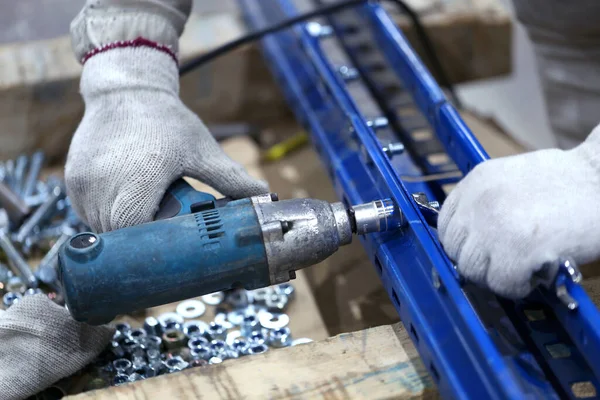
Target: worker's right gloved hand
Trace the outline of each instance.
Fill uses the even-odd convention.
[[[597,203],[600,196],[600,126],[598,126],[583,144],[570,151],[551,149],[487,161],[477,166],[461,181],[444,202],[438,221],[439,237],[449,257],[454,260],[460,273],[469,280],[492,289],[496,293],[511,298],[525,297],[532,289],[532,276],[545,265],[556,263],[560,258],[570,257],[579,265],[600,259],[600,208]]]
[[[213,187],[224,195],[239,198],[268,192],[268,185],[249,176],[243,168],[226,156],[199,118],[183,104],[179,97],[179,79],[176,58],[177,39],[182,30],[190,2],[185,0],[154,1],[142,0],[128,1],[128,5],[108,0],[88,0],[88,5],[73,22],[71,30],[75,52],[84,62],[80,88],[85,104],[85,114],[73,138],[69,152],[65,172],[68,193],[76,211],[94,230],[101,232],[151,221],[167,188],[181,176],[193,177]]]

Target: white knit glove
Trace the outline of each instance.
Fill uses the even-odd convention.
[[[137,8],[111,6],[111,1],[91,1],[95,7],[85,9],[73,23],[71,28],[76,54],[84,59],[95,52],[84,64],[80,87],[85,103],[85,113],[72,141],[65,170],[67,190],[76,211],[94,230],[102,232],[151,221],[168,186],[182,176],[193,177],[213,187],[224,195],[239,198],[268,192],[268,186],[263,182],[251,178],[243,168],[226,156],[199,118],[182,103],[179,97],[179,79],[175,53],[178,35],[187,16],[184,11],[179,16],[168,6],[172,3],[190,3],[183,1],[130,1],[121,3],[137,3]],[[137,47],[128,41],[141,37],[151,39],[154,44]]]
[[[595,129],[587,140],[575,149],[567,151],[552,149],[487,161],[479,165],[461,181],[444,202],[439,218],[438,229],[439,237],[449,257],[456,262],[459,272],[469,280],[492,289],[496,293],[509,298],[522,298],[532,290],[531,278],[544,264],[556,262],[560,257],[570,257],[580,265],[600,258],[600,208],[597,203],[600,196],[600,126]]]
[[[113,335],[113,330],[105,326],[95,327],[73,321],[66,309],[55,304],[43,294],[32,296],[26,296],[6,311],[0,311],[0,400],[24,399],[39,392],[59,380],[75,373],[91,362],[105,347]]]

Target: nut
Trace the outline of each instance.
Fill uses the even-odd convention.
[[[257,331],[250,333],[249,338],[250,346],[259,345],[265,344],[266,340],[266,339],[262,332],[258,331]]]
[[[223,340],[226,338],[227,330],[224,326],[220,324],[213,321],[209,324],[208,333],[211,339],[216,340]]]
[[[124,357],[126,352],[125,351],[118,341],[113,340],[109,345],[110,350],[112,354],[113,354],[117,357],[120,358]]]
[[[129,382],[129,375],[123,374],[117,374],[113,379],[113,385],[115,386],[119,386],[121,385]]]
[[[41,289],[37,288],[30,288],[25,291],[24,296],[30,296],[38,294],[42,294],[43,292]]]
[[[252,297],[251,292],[247,291],[244,289],[235,289],[228,292],[225,296],[225,302],[232,306],[234,308],[244,308],[248,306],[252,301]]]
[[[131,326],[127,323],[122,322],[115,325],[115,327],[116,331],[117,331],[124,335],[128,335],[131,330]]]
[[[157,336],[158,336],[162,335],[163,331],[162,327],[159,321],[154,317],[147,317],[145,320],[144,325],[144,329],[148,335]]]
[[[190,353],[190,357],[195,360],[200,359],[208,361],[213,355],[213,353],[211,349],[206,345],[202,346],[200,346],[192,348],[191,347]]]
[[[164,344],[167,349],[174,349],[182,346],[186,344],[187,339],[185,335],[182,331],[174,329],[170,329],[165,331],[162,338]]]
[[[250,347],[250,343],[248,341],[245,337],[239,337],[234,340],[233,341],[230,345],[233,351],[237,352],[240,355],[247,355]]]
[[[188,348],[193,349],[198,347],[207,346],[208,346],[209,343],[207,339],[201,336],[197,336],[189,339],[187,344]]]
[[[213,353],[213,355],[222,359],[223,360],[228,358],[228,350],[229,350],[227,345],[224,341],[220,340],[213,340],[210,344],[210,349]]]
[[[199,318],[205,313],[206,307],[204,303],[198,300],[187,300],[179,303],[176,309],[177,314],[184,318],[189,319]]]
[[[23,296],[19,293],[13,292],[8,292],[4,294],[3,299],[3,304],[6,309],[7,309],[19,301],[22,297]]]
[[[142,374],[138,373],[132,373],[128,378],[129,382],[133,382],[142,380],[146,379],[146,376]]]
[[[294,297],[295,293],[295,289],[293,285],[288,282],[287,283],[283,283],[276,286],[274,288],[275,293],[285,295],[291,301]]]
[[[266,298],[265,302],[265,306],[270,310],[277,312],[281,312],[285,310],[289,301],[288,297],[282,294],[276,293],[274,292]]]
[[[152,348],[160,350],[160,349],[162,345],[162,338],[158,336],[155,336],[151,335],[145,337],[144,343],[147,349],[151,349]]]
[[[184,322],[184,320],[179,314],[170,312],[172,313],[164,313],[157,317],[159,322],[163,328],[163,332],[172,329],[181,329],[181,326]]]
[[[254,303],[261,304],[265,304],[267,298],[273,293],[273,289],[269,287],[265,288],[257,289],[251,292],[253,297]]]
[[[139,328],[135,329],[133,329],[129,334],[129,335],[135,342],[140,343],[144,343],[147,336],[146,330]]]
[[[208,330],[209,326],[205,322],[201,321],[188,321],[183,324],[183,331],[185,335],[189,338],[197,336],[202,336],[206,334]]]
[[[169,358],[163,362],[163,363],[169,371],[169,372],[173,372],[180,371],[188,367],[189,364],[183,360],[184,359],[179,356],[174,356],[176,357]]]
[[[268,347],[264,344],[255,344],[251,345],[248,351],[248,355],[252,355],[266,353],[264,352],[268,351]]]
[[[291,343],[291,333],[289,327],[286,327],[275,330],[268,331],[268,344],[273,347],[280,348],[289,346]]]
[[[9,277],[6,287],[7,292],[13,292],[21,294],[25,293],[27,289],[26,285],[21,278],[17,276],[14,276],[10,278]]]
[[[116,360],[112,363],[114,368],[118,375],[119,374],[125,374],[125,375],[129,374],[133,366],[131,362],[128,359],[122,358]]]
[[[250,335],[253,332],[259,329],[259,320],[257,316],[252,314],[250,315],[246,315],[243,319],[241,326],[241,330],[242,334],[246,335]]]
[[[154,361],[159,360],[160,360],[161,356],[160,350],[157,348],[149,348],[146,353],[146,355],[151,365]]]

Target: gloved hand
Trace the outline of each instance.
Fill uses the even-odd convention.
[[[511,298],[522,298],[532,290],[531,277],[546,263],[552,263],[563,257],[570,257],[577,263],[582,264],[600,259],[600,208],[597,204],[600,194],[600,126],[595,129],[587,140],[575,149],[567,151],[552,149],[487,161],[474,168],[454,189],[443,204],[438,221],[439,237],[447,254],[456,264],[460,273],[469,280],[488,287],[498,294]]]
[[[35,394],[59,380],[80,370],[92,361],[106,346],[113,334],[113,330],[107,326],[95,327],[73,321],[66,309],[55,304],[42,294],[32,296],[26,296],[6,311],[0,311],[0,400],[23,399]]]
[[[101,232],[147,222],[153,218],[168,186],[182,175],[196,178],[226,195],[239,198],[268,192],[268,186],[263,182],[251,178],[243,168],[226,156],[199,118],[184,105],[179,97],[179,79],[176,58],[177,40],[189,11],[189,1],[179,0],[158,1],[138,0],[126,3],[137,3],[135,9],[106,0],[89,0],[90,5],[73,22],[71,29],[76,54],[85,61],[81,79],[80,88],[85,104],[85,113],[71,143],[65,171],[67,190],[76,211],[94,230]]]

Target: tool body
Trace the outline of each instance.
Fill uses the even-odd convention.
[[[353,232],[362,234],[395,229],[401,224],[390,201],[377,201],[348,209],[343,204],[311,199],[295,199],[278,201],[276,195],[264,195],[239,200],[217,199],[207,193],[197,192],[181,179],[169,189],[161,205],[156,221],[101,234],[83,233],[76,235],[63,246],[59,253],[60,267],[59,272],[68,308],[75,319],[92,324],[106,323],[120,314],[214,292],[239,287],[253,289],[285,282],[295,277],[295,271],[322,261],[351,241]]]

